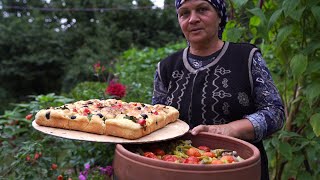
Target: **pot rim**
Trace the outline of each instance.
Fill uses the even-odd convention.
[[[252,166],[257,163],[260,163],[260,152],[257,147],[245,141],[232,137],[222,135],[218,134],[214,134],[205,132],[201,132],[196,136],[201,136],[205,137],[212,136],[216,138],[222,138],[230,142],[236,142],[237,144],[241,144],[249,148],[252,153],[252,155],[248,158],[243,161],[235,163],[225,164],[220,164],[216,165],[212,164],[189,164],[177,163],[169,162],[161,160],[148,158],[132,152],[128,150],[121,144],[117,144],[116,147],[116,153],[124,157],[128,160],[132,161],[136,161],[137,163],[141,163],[150,166],[154,166],[172,169],[192,170],[201,171],[224,170],[228,169],[243,168],[250,166]],[[190,132],[189,135],[191,135]],[[147,163],[142,163],[145,162]]]

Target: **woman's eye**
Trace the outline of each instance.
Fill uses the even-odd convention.
[[[200,8],[199,7],[198,12],[202,13],[207,11],[209,9],[205,8]]]
[[[179,17],[184,17],[188,16],[189,13],[186,11],[182,11],[184,12],[180,12],[178,13]]]

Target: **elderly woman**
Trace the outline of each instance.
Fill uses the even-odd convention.
[[[268,170],[268,163],[266,153],[263,146],[262,140],[282,128],[284,121],[284,115],[283,106],[278,92],[275,86],[269,71],[259,49],[253,45],[246,43],[237,43],[225,42],[221,40],[223,30],[226,24],[227,19],[226,14],[226,8],[223,0],[175,0],[178,20],[182,31],[188,43],[188,47],[171,55],[159,63],[155,74],[153,98],[153,104],[162,104],[174,106],[180,111],[180,119],[188,123],[192,129],[191,133],[195,135],[202,131],[221,134],[238,138],[252,143],[260,150],[261,156],[261,179],[269,179]]]

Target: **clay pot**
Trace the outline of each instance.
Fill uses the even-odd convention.
[[[188,133],[182,137],[182,139],[188,139],[192,140],[192,145],[195,146],[205,145],[212,149],[220,148],[234,150],[245,160],[240,162],[230,164],[208,165],[179,164],[155,159],[147,158],[129,151],[131,145],[125,145],[117,144],[116,147],[113,165],[116,177],[120,180],[196,180],[206,180],[210,179],[219,180],[224,180],[245,179],[256,180],[260,179],[260,152],[256,147],[247,142],[235,138],[219,135],[215,135],[207,133],[201,133],[197,136],[193,136]]]

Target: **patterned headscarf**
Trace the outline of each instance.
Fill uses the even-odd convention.
[[[221,40],[222,37],[222,34],[228,19],[227,20],[226,8],[224,0],[207,0],[217,11],[221,19],[221,23],[219,25],[219,31],[218,36]],[[175,0],[175,5],[177,11],[186,0]]]

